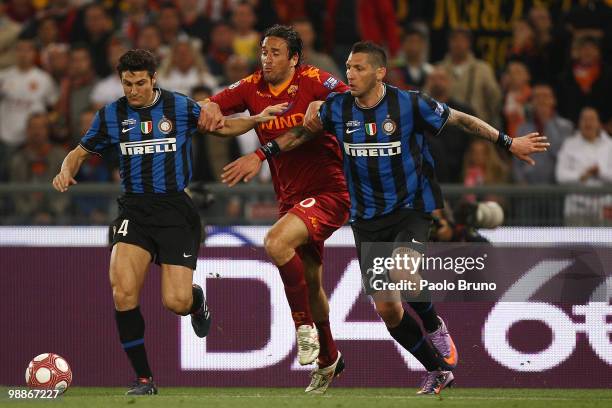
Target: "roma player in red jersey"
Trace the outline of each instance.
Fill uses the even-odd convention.
[[[274,157],[269,150],[274,148],[274,139],[301,125],[310,102],[325,99],[330,92],[344,92],[349,88],[339,80],[313,66],[301,65],[302,43],[296,31],[289,27],[276,25],[267,30],[261,44],[261,57],[262,69],[230,86],[204,103],[199,125],[203,130],[214,131],[224,124],[223,115],[248,110],[253,115],[263,111],[267,106],[287,103],[287,109],[271,121],[258,125],[256,131],[263,146],[259,150],[228,165],[223,176],[225,182],[232,186],[241,180],[244,175],[239,171],[247,163],[259,169],[263,160],[268,159],[279,206],[280,218],[267,233],[264,243],[266,252],[279,269],[297,332],[299,362],[303,365],[313,363],[318,356],[318,368],[314,370],[311,382],[305,392],[324,393],[333,378],[343,370],[344,362],[332,338],[329,322],[329,307],[326,295],[322,287],[322,262],[324,241],[348,220],[350,203],[342,168],[342,157],[333,135],[327,135],[313,143],[306,143],[293,151]]]

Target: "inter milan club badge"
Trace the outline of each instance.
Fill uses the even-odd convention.
[[[163,117],[158,124],[158,128],[161,133],[167,134],[171,132],[173,127],[172,122],[166,118],[164,117]]]
[[[377,131],[375,122],[371,122],[373,123],[367,123],[365,124],[365,128],[366,134],[372,136],[376,135],[376,131]]]
[[[146,122],[141,122],[140,125],[142,134],[148,134],[152,131],[153,127],[152,121],[144,121]]]
[[[394,133],[396,129],[396,125],[394,121],[390,118],[386,118],[382,123],[383,131],[386,135],[390,135]]]

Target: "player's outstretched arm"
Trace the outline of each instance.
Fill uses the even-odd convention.
[[[65,192],[72,185],[77,183],[74,177],[87,157],[91,154],[79,145],[67,154],[63,162],[59,173],[54,178],[52,182],[54,188],[60,192]]]
[[[289,103],[283,103],[281,104],[273,105],[266,107],[263,111],[256,115],[246,117],[226,118],[224,122],[224,126],[221,128],[211,132],[210,133],[217,136],[226,137],[234,137],[239,136],[256,127],[258,123],[264,123],[275,119],[277,115],[282,114],[287,108]]]
[[[292,128],[287,132],[262,146],[254,152],[241,157],[225,166],[221,178],[222,182],[228,184],[229,188],[241,181],[248,182],[258,173],[261,167],[261,162],[277,155],[284,151],[292,150],[317,136],[321,131],[310,132],[305,126],[297,126]],[[318,117],[318,110],[323,102],[319,101],[310,104],[305,116],[305,122],[310,117],[314,115]],[[272,106],[265,109],[274,108]]]
[[[490,141],[506,149],[519,159],[525,161],[531,165],[535,165],[535,161],[531,158],[532,153],[545,152],[550,145],[547,141],[547,137],[537,133],[532,133],[519,137],[512,138],[480,119],[474,116],[466,114],[457,110],[450,109],[450,115],[448,119],[447,126],[454,126],[470,134]]]

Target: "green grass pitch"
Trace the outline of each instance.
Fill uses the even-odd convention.
[[[86,408],[109,407],[159,407],[200,408],[221,407],[226,408],[241,407],[257,408],[286,407],[329,408],[418,407],[467,407],[471,408],[486,407],[502,408],[507,407],[540,407],[544,408],[565,407],[574,408],[583,407],[587,408],[612,407],[612,389],[466,389],[461,388],[446,390],[439,396],[416,397],[413,388],[330,388],[324,396],[304,395],[303,389],[291,388],[188,388],[160,387],[160,395],[148,397],[127,397],[123,395],[125,388],[72,387],[65,395],[55,401],[49,400],[20,401],[8,400],[8,387],[1,387],[0,407],[71,407]]]

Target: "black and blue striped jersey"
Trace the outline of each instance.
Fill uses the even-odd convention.
[[[442,194],[435,177],[434,162],[425,137],[426,132],[437,134],[445,124],[450,112],[447,106],[420,92],[402,90],[385,84],[384,95],[378,104],[369,108],[361,108],[349,92],[329,94],[319,113],[324,128],[336,136],[344,156],[344,171],[351,198],[351,221],[358,219],[369,219],[390,213],[396,209],[407,208],[423,211],[428,213],[443,206]]]
[[[182,191],[190,181],[192,173],[192,157],[191,136],[197,129],[197,122],[200,112],[200,107],[195,101],[182,94],[161,89],[156,89],[156,98],[152,104],[146,107],[136,108],[130,106],[125,96],[105,106],[98,111],[91,126],[81,140],[80,145],[87,151],[101,155],[107,148],[116,148],[119,156],[119,166],[122,190],[127,193],[169,193]]]

